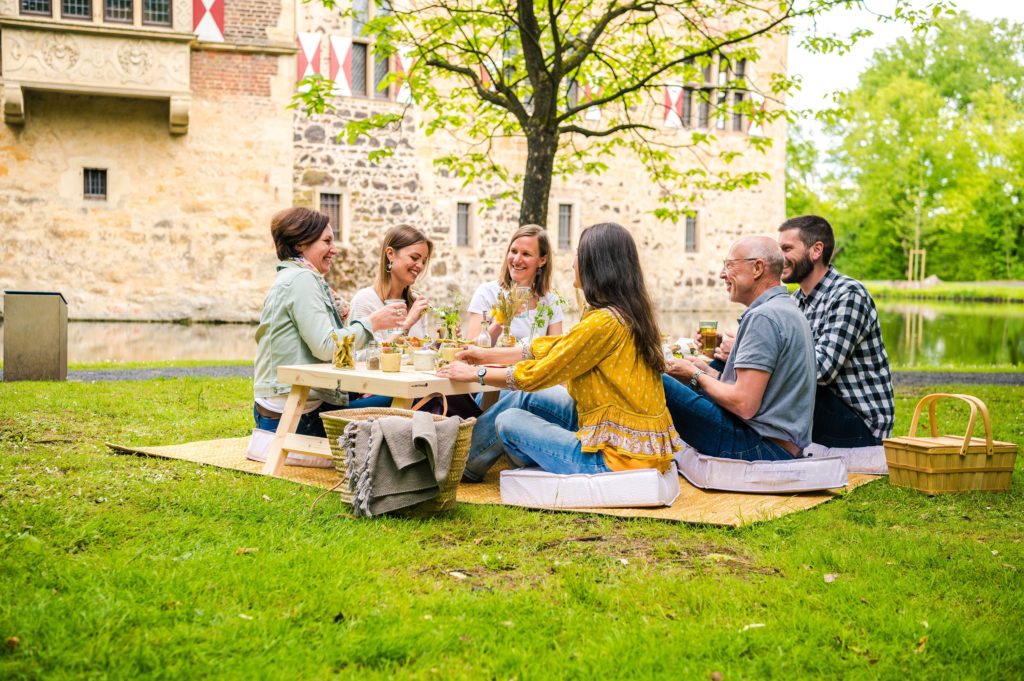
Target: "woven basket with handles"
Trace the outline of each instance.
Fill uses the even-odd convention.
[[[398,510],[394,514],[414,517],[426,517],[450,510],[455,505],[457,489],[467,462],[471,437],[475,419],[470,418],[460,423],[452,454],[451,466],[447,478],[441,482],[438,496],[403,509]],[[413,410],[393,408],[368,408],[346,409],[323,412],[321,416],[332,453],[337,463],[342,464],[335,467],[340,471],[345,471],[345,451],[338,446],[338,440],[349,422],[365,420],[372,417],[398,416],[409,417],[435,395],[431,395],[421,400],[413,406]],[[347,471],[344,475],[343,499],[350,502],[351,496],[348,491]],[[445,420],[445,416],[433,415],[435,422]],[[447,413],[447,400],[443,401]]]
[[[907,436],[888,438],[883,441],[891,482],[895,486],[910,487],[929,494],[969,491],[1006,491],[1010,489],[1017,450],[1015,443],[993,441],[989,414],[986,406],[979,398],[970,395],[937,393],[924,396],[916,406]],[[940,436],[937,431],[935,407],[938,400],[948,398],[963,400],[971,407],[965,436]],[[917,431],[922,411],[926,405],[929,409],[930,437],[918,437]],[[984,428],[984,438],[972,438],[976,420],[980,413]]]

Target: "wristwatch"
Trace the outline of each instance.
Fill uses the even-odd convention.
[[[487,367],[480,367],[476,373],[480,385],[486,385],[485,381],[488,371]]]
[[[698,368],[692,376],[691,375],[690,384],[695,390],[699,388],[698,380],[700,376],[706,374],[706,372]]]

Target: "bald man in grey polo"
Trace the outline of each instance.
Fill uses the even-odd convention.
[[[785,286],[776,286],[762,293],[742,315],[733,348],[720,376],[721,382],[736,383],[736,368],[756,369],[770,374],[759,411],[745,423],[764,438],[774,438],[792,442],[802,449],[810,443],[816,384],[816,370],[813,338],[807,320],[789,295]]]

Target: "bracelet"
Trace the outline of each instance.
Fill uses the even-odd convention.
[[[701,375],[705,375],[707,373],[703,370],[698,368],[692,376],[691,375],[690,384],[695,390],[699,388],[699,384],[698,380]]]
[[[521,390],[515,380],[514,373],[514,366],[509,366],[506,371],[506,385],[509,390]]]

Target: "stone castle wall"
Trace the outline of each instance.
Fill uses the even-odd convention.
[[[273,274],[274,255],[268,227],[271,214],[292,200],[292,112],[284,108],[294,88],[295,61],[291,49],[262,51],[255,43],[295,31],[291,6],[264,0],[229,1],[227,11],[246,15],[228,34],[246,40],[248,52],[235,51],[232,44],[192,47],[186,67],[191,99],[187,135],[168,133],[168,100],[25,89],[26,121],[21,125],[0,124],[0,275],[0,289],[55,290],[65,293],[72,319],[180,319],[246,321],[256,318]],[[106,168],[108,185],[105,201],[83,197],[83,168]],[[114,46],[125,39],[115,35],[101,38]]]
[[[456,247],[454,236],[456,203],[469,201],[477,210],[480,199],[505,191],[505,185],[477,183],[465,189],[460,178],[450,178],[433,166],[430,160],[449,153],[457,142],[443,131],[426,138],[417,125],[417,112],[412,110],[400,129],[379,133],[374,140],[358,140],[353,146],[336,139],[345,121],[388,110],[401,114],[403,105],[362,97],[337,97],[334,112],[311,117],[295,115],[296,165],[294,175],[296,204],[318,207],[318,191],[344,194],[348,206],[343,216],[343,248],[331,277],[336,288],[348,294],[371,283],[376,270],[380,237],[389,226],[409,221],[428,233],[436,247],[430,271],[417,286],[433,297],[449,303],[458,290],[466,303],[479,283],[496,278],[509,237],[518,225],[519,205],[505,200],[474,215],[470,247]],[[781,121],[765,132],[776,141],[766,154],[750,151],[727,167],[732,173],[761,169],[772,177],[751,189],[707,196],[698,207],[698,253],[683,253],[684,226],[660,222],[650,214],[657,205],[657,192],[638,161],[623,153],[603,175],[556,179],[551,190],[548,231],[557,246],[558,203],[572,204],[575,219],[574,246],[584,225],[613,220],[629,228],[638,242],[647,281],[657,305],[664,310],[720,308],[729,301],[718,276],[727,248],[737,237],[754,234],[773,235],[784,217],[785,128]],[[347,21],[325,13],[313,4],[302,6],[299,24],[323,35],[323,73],[327,73],[328,35],[350,35]],[[555,285],[567,299],[574,300],[571,266],[574,249],[555,252]],[[785,40],[764,44],[761,71],[785,70]],[[525,168],[525,144],[498,143],[499,155],[514,170]],[[745,150],[744,134],[718,131],[718,148]],[[395,155],[375,166],[366,160],[367,151],[382,145],[394,148]],[[680,163],[695,163],[687,151],[680,153]],[[689,131],[679,131],[671,141],[678,143]]]
[[[402,104],[363,97],[337,98],[335,112],[309,117],[286,108],[295,87],[295,57],[285,51],[259,47],[293,41],[295,30],[321,33],[321,73],[328,73],[328,35],[349,35],[348,20],[329,15],[315,3],[291,5],[267,0],[234,0],[226,5],[225,44],[192,46],[189,69],[191,100],[188,134],[177,136],[167,133],[168,101],[26,90],[26,124],[0,127],[0,289],[60,290],[68,300],[71,318],[134,319],[255,320],[274,275],[274,255],[268,227],[273,212],[292,204],[318,208],[320,191],[344,195],[341,253],[330,279],[346,295],[373,282],[381,235],[390,226],[405,221],[423,228],[436,243],[435,257],[420,287],[439,302],[450,302],[459,291],[466,303],[477,285],[496,277],[508,238],[518,224],[519,205],[507,200],[481,210],[481,200],[508,189],[504,185],[479,183],[469,186],[433,166],[432,159],[451,152],[454,139],[442,131],[427,139],[413,110],[399,129],[351,144],[336,139],[345,120],[386,110],[401,111]],[[772,234],[784,215],[784,131],[781,125],[768,132],[777,142],[765,156],[747,152],[730,170],[760,169],[773,178],[753,189],[707,197],[699,207],[699,253],[683,254],[683,228],[651,217],[657,195],[636,159],[620,156],[606,174],[555,180],[550,201],[549,232],[557,244],[558,203],[573,205],[575,242],[583,225],[610,220],[624,224],[636,236],[651,293],[662,310],[719,307],[727,299],[717,276],[728,244],[742,234]],[[106,202],[82,197],[82,168],[108,168],[109,191]],[[555,285],[572,301],[571,248],[554,253]],[[455,210],[460,201],[473,206],[471,245],[455,246]],[[498,153],[512,169],[525,165],[524,145],[505,142]],[[766,48],[765,67],[784,69],[785,42],[779,40]],[[367,161],[366,152],[381,145],[393,146],[395,155],[375,165]],[[720,132],[721,146],[740,146],[742,135]],[[680,163],[694,163],[690,156],[680,155]]]

